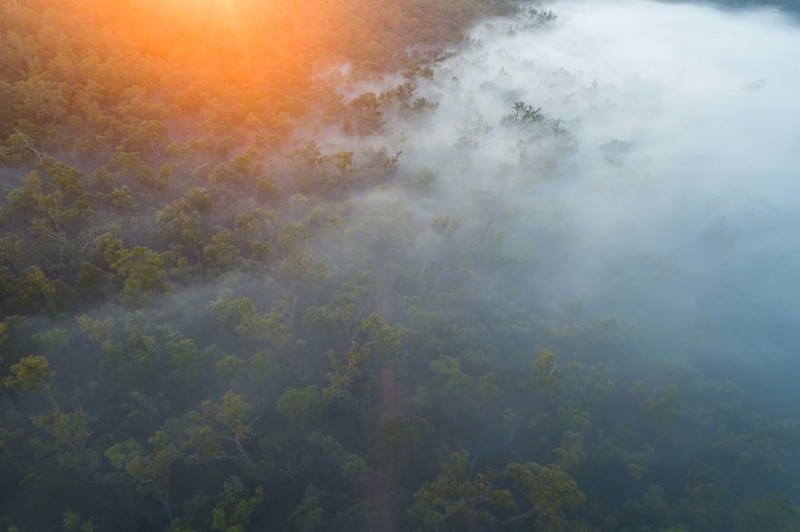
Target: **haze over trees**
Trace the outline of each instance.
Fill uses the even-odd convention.
[[[750,46],[800,42],[797,29],[773,13],[738,18],[691,6],[542,4],[481,0],[228,0],[95,2],[87,0],[16,0],[0,3],[0,448],[0,529],[24,531],[467,530],[800,531],[800,476],[795,313],[787,304],[794,292],[790,207],[794,108],[783,108],[764,156],[751,167],[738,158],[793,87],[791,69],[778,61],[767,77],[728,81],[749,58],[743,53],[732,67],[697,45],[697,84],[676,85],[673,55],[632,75],[610,55],[583,69],[569,37],[603,42],[603,25],[621,24],[623,8],[644,26],[656,19],[680,28],[688,21],[751,32]],[[721,133],[738,152],[721,163],[716,150]],[[626,52],[628,60],[653,64],[650,50]]]

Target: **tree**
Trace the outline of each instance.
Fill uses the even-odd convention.
[[[145,304],[149,295],[155,292],[160,292],[166,288],[166,279],[165,262],[162,255],[146,247],[138,246],[131,250],[122,252],[112,266],[120,277],[124,279],[122,289],[120,293],[125,304],[133,308],[140,307]]]
[[[53,380],[55,376],[55,372],[50,369],[49,363],[46,357],[38,355],[29,355],[21,359],[10,367],[10,375],[3,377],[2,382],[3,386],[9,389],[33,392],[44,396],[54,402],[54,395]]]
[[[800,531],[800,514],[796,505],[791,502],[785,495],[776,493],[746,503],[736,510],[733,520],[734,524],[733,531],[742,532],[749,530],[768,530],[778,532],[795,532]]]
[[[513,463],[506,468],[506,472],[524,497],[533,508],[526,513],[548,530],[562,530],[566,527],[568,522],[565,511],[583,506],[586,497],[572,478],[557,465],[542,466],[532,462],[527,464]]]
[[[258,509],[264,499],[264,489],[260,485],[254,489],[252,496],[246,498],[246,488],[238,477],[232,477],[223,484],[223,488],[216,498],[217,506],[211,511],[211,529],[220,532],[244,532],[245,528],[249,523],[253,515]]]
[[[200,411],[192,411],[186,417],[188,424],[185,446],[188,452],[186,460],[192,465],[217,460],[233,460],[244,464],[259,480],[263,480],[264,474],[259,465],[245,448],[244,444],[252,434],[252,422],[245,419],[248,414],[249,406],[244,395],[227,392],[219,403],[208,400],[202,402]]]
[[[519,128],[526,128],[530,127],[534,124],[544,121],[545,118],[540,108],[534,108],[533,106],[522,101],[515,101],[512,107],[512,111],[508,115],[504,116],[501,122],[504,126]]]
[[[31,420],[34,426],[44,431],[51,439],[45,447],[48,451],[56,454],[58,464],[75,470],[84,481],[91,482],[96,482],[99,468],[99,458],[96,452],[87,447],[88,438],[94,433],[90,427],[90,420],[81,407],[76,408],[72,413],[64,413],[59,406],[55,406],[49,413],[45,414],[32,416]]]
[[[476,531],[489,529],[498,523],[492,512],[494,508],[510,508],[514,505],[512,496],[508,490],[494,489],[491,474],[474,472],[474,459],[470,460],[469,452],[461,450],[447,455],[443,458],[438,476],[432,481],[426,483],[414,494],[414,501],[409,510],[409,515],[414,522],[421,525],[421,530],[431,531],[460,530]]]
[[[377,95],[373,92],[367,92],[360,95],[351,101],[349,105],[350,114],[345,123],[345,131],[355,133],[362,136],[379,133],[383,125],[381,103]]]
[[[153,497],[161,504],[168,520],[171,521],[173,514],[170,501],[170,497],[172,473],[172,465],[179,457],[179,453],[165,432],[159,430],[148,440],[151,450],[147,451],[135,440],[131,439],[113,445],[105,451],[105,457],[114,468],[124,471],[140,492]]]

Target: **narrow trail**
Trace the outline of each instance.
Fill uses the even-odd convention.
[[[392,510],[390,495],[397,479],[397,468],[395,464],[388,464],[370,472],[365,483],[366,497],[372,510],[369,522],[370,531],[377,532],[394,532],[396,528],[396,522]],[[402,408],[402,390],[396,379],[395,369],[389,361],[379,370],[378,389],[378,414],[381,421],[389,417],[400,415]],[[393,296],[393,277],[388,273],[387,260],[382,265],[376,270],[375,283],[376,297],[373,306],[373,311],[378,313],[386,324],[393,322],[394,314],[392,306]]]

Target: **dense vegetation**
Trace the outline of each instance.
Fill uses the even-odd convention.
[[[494,197],[459,219],[416,210],[436,203],[437,175],[403,171],[402,152],[371,143],[390,115],[413,121],[437,106],[416,92],[469,25],[480,16],[508,14],[513,5],[479,0],[174,1],[14,0],[0,3],[0,383],[0,528],[11,530],[300,530],[798,530],[800,423],[759,409],[736,381],[710,378],[690,364],[643,357],[645,335],[612,317],[587,318],[577,305],[556,311],[534,294],[519,291],[520,274],[547,267],[547,229],[528,255],[509,245],[500,220],[513,215]],[[496,124],[514,131],[556,126],[537,108],[519,101]],[[391,187],[406,193],[389,211],[356,200]],[[375,92],[356,91],[354,80],[383,80]],[[553,14],[531,10],[536,23],[551,23]]]

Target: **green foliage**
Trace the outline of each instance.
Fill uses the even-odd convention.
[[[429,169],[400,157],[404,133],[385,139],[391,119],[424,126],[438,103],[425,98],[443,82],[439,66],[477,17],[526,8],[525,25],[552,23],[554,13],[498,0],[383,0],[235,1],[223,10],[213,2],[109,2],[17,0],[0,3],[0,498],[0,528],[12,530],[305,530],[797,530],[799,424],[757,404],[751,392],[726,377],[709,380],[710,349],[691,346],[669,367],[652,364],[656,354],[621,318],[595,315],[576,304],[554,312],[553,287],[540,288],[538,277],[569,243],[562,228],[539,227],[540,236],[520,239],[518,200],[466,189],[463,213],[439,201],[445,186],[471,159]],[[564,129],[534,106],[518,100],[500,122],[506,133],[522,136],[520,152],[547,130],[561,136]],[[478,115],[456,128],[463,155],[487,140],[498,124]],[[677,275],[669,254],[649,253],[636,259],[659,278]],[[345,85],[333,67],[349,64]]]
[[[540,108],[534,108],[533,106],[522,101],[515,101],[512,107],[512,111],[502,119],[502,124],[509,127],[526,128],[536,123],[544,121],[545,118]]]
[[[146,303],[148,294],[165,290],[166,273],[164,269],[165,264],[162,256],[146,247],[136,247],[132,250],[123,252],[112,265],[118,275],[125,280],[120,294],[124,303],[128,306],[135,308],[142,307]]]
[[[444,356],[430,362],[430,369],[441,381],[443,391],[449,402],[445,407],[455,417],[465,409],[477,408],[486,403],[499,398],[501,391],[496,382],[494,373],[488,373],[478,376],[471,375],[463,371],[459,359],[451,356]]]
[[[473,472],[474,463],[466,451],[458,451],[444,456],[438,476],[432,481],[424,484],[414,496],[414,502],[409,511],[410,518],[420,525],[422,530],[484,530],[496,524],[496,519],[490,510],[494,507],[503,508],[513,506],[513,499],[507,490],[493,488],[491,475]]]
[[[173,463],[179,458],[179,452],[164,432],[159,431],[147,440],[152,450],[148,452],[135,440],[131,439],[113,445],[105,451],[105,457],[113,468],[124,471],[139,491],[155,498],[162,504],[167,517],[171,519],[172,513],[170,502],[170,490]]]
[[[325,492],[310,484],[306,489],[304,498],[292,516],[295,527],[299,532],[312,532],[323,529],[324,517],[323,499]]]
[[[372,92],[367,92],[352,100],[349,105],[351,112],[345,123],[345,130],[349,133],[354,132],[360,135],[374,134],[380,132],[383,122],[382,117],[381,104],[377,95]]]
[[[83,520],[78,512],[66,512],[63,517],[62,528],[63,532],[94,532],[94,527],[91,520]]]
[[[562,442],[554,450],[554,454],[560,467],[565,471],[575,471],[585,461],[586,457],[583,446],[581,434],[569,431],[565,431]]]
[[[29,355],[21,359],[10,367],[10,375],[3,377],[2,382],[4,387],[14,390],[21,390],[39,393],[49,396],[52,396],[52,383],[55,376],[55,372],[51,370],[47,358],[39,355]]]
[[[421,446],[431,437],[434,428],[431,423],[424,419],[414,418],[403,416],[392,416],[384,419],[373,435],[373,442],[370,454],[372,461],[376,463],[403,463],[407,461],[421,450]]]
[[[679,506],[681,512],[685,514],[688,520],[700,529],[724,528],[728,526],[733,500],[733,494],[727,489],[699,477],[691,480],[686,490],[686,497]]]
[[[264,497],[264,488],[256,487],[251,497],[245,498],[246,489],[239,477],[233,477],[223,484],[223,489],[217,496],[217,506],[212,510],[211,519],[211,529],[220,532],[243,532],[250,521],[253,514],[261,504]]]
[[[564,471],[556,465],[542,466],[535,463],[520,464],[512,463],[507,468],[507,473],[515,483],[529,503],[533,505],[537,516],[537,520],[541,522],[541,526],[549,530],[562,530],[567,526],[568,522],[565,512],[582,506],[586,499],[584,494],[578,487],[575,481]]]
[[[367,390],[374,387],[374,376],[367,372],[366,367],[372,360],[373,354],[369,349],[354,343],[340,358],[333,351],[329,351],[330,366],[331,370],[327,375],[329,383],[322,391],[322,396],[327,402],[340,401],[351,404],[357,402],[359,398],[368,398]]]
[[[290,424],[298,426],[313,426],[313,424],[319,422],[321,416],[324,412],[325,405],[316,386],[310,385],[300,389],[288,389],[278,400],[276,408],[281,415],[285,417]]]
[[[748,530],[772,530],[778,532],[794,532],[800,530],[800,517],[797,506],[782,494],[771,494],[745,504],[737,511],[734,517],[734,530],[738,532]]]
[[[533,364],[534,379],[538,390],[544,395],[546,395],[551,392],[558,378],[558,361],[556,355],[552,351],[542,350],[537,356]]]
[[[56,407],[49,414],[32,416],[31,420],[34,426],[43,430],[53,439],[53,443],[59,448],[64,450],[70,459],[79,460],[85,457],[87,440],[92,432],[89,426],[89,419],[80,407],[71,413],[64,413],[60,408]]]

